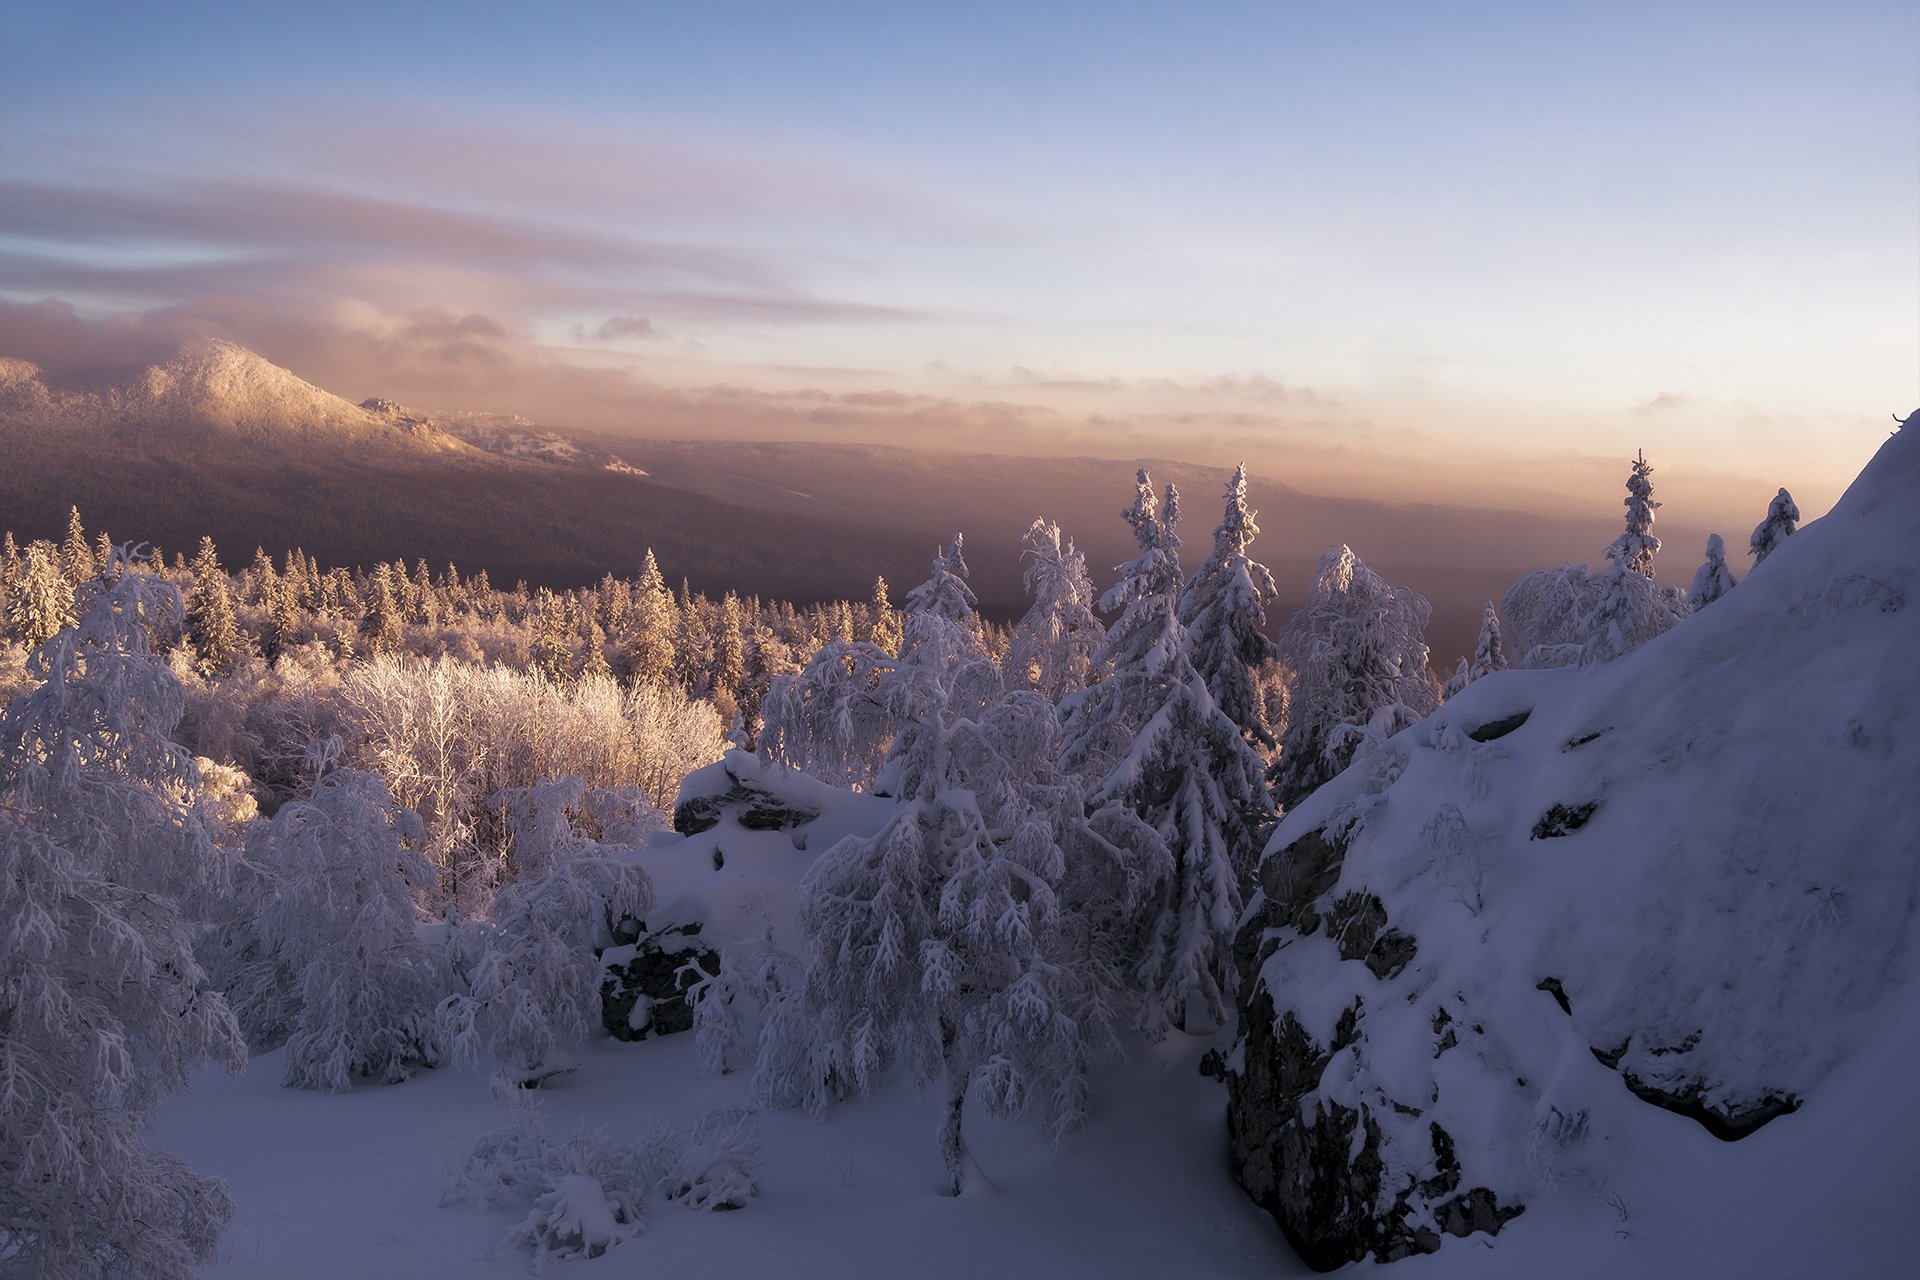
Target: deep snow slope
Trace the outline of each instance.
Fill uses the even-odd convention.
[[[551,1263],[543,1274],[564,1277],[666,1276],[687,1280],[849,1280],[856,1277],[1041,1280],[1078,1276],[1217,1279],[1305,1273],[1269,1220],[1235,1188],[1225,1162],[1220,1089],[1196,1070],[1205,1042],[1179,1035],[1094,1071],[1093,1125],[1055,1147],[1033,1129],[970,1115],[968,1143],[994,1189],[958,1199],[945,1196],[935,1133],[942,1100],[895,1080],[867,1100],[839,1105],[820,1121],[801,1111],[759,1111],[761,1195],[738,1212],[696,1213],[651,1196],[644,1233],[595,1259]],[[458,1164],[477,1135],[507,1121],[483,1078],[439,1068],[396,1086],[366,1086],[339,1097],[281,1088],[282,1053],[257,1056],[237,1081],[212,1072],[163,1110],[151,1140],[229,1182],[238,1210],[206,1276],[282,1280],[427,1280],[527,1276],[531,1251],[494,1246],[521,1214],[441,1203],[444,1173]],[[655,931],[694,923],[720,950],[773,933],[777,944],[796,948],[795,888],[811,861],[843,835],[876,830],[893,803],[838,790],[736,753],[688,778],[682,800],[722,799],[719,819],[693,836],[663,835],[633,857],[650,871],[662,906],[647,922]],[[702,1075],[690,1033],[621,1044],[606,1038],[588,1047],[578,1068],[540,1090],[553,1130],[600,1124],[624,1141],[644,1136],[653,1121],[681,1129],[713,1110],[751,1104],[749,1073]]]
[[[1242,933],[1243,1029],[1230,1063],[1230,1126],[1238,1176],[1315,1266],[1441,1250],[1413,1274],[1892,1275],[1912,1260],[1904,1220],[1920,1197],[1920,1110],[1908,1080],[1920,1036],[1914,941],[1920,857],[1920,414],[1888,441],[1830,515],[1800,531],[1727,597],[1619,660],[1594,669],[1504,673],[1484,679],[1350,769],[1287,816],[1270,845]]]

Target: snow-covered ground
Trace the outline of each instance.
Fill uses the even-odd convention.
[[[941,1194],[943,1172],[935,1142],[938,1089],[922,1094],[900,1081],[817,1122],[803,1111],[761,1111],[761,1196],[739,1212],[696,1213],[656,1198],[648,1202],[645,1232],[598,1259],[549,1264],[547,1274],[757,1278],[1126,1276],[1225,1277],[1307,1274],[1269,1219],[1234,1187],[1227,1167],[1220,1091],[1195,1070],[1202,1043],[1178,1037],[1104,1073],[1095,1092],[1096,1123],[1057,1148],[1027,1129],[974,1118],[968,1139],[997,1192],[955,1199]],[[444,1169],[457,1165],[476,1135],[505,1121],[480,1077],[435,1070],[397,1087],[369,1086],[339,1097],[279,1087],[280,1053],[257,1057],[238,1081],[212,1074],[165,1111],[152,1139],[229,1182],[238,1209],[207,1274],[211,1277],[378,1278],[527,1275],[529,1250],[490,1251],[521,1213],[440,1205]],[[559,1131],[585,1121],[637,1139],[654,1119],[685,1126],[712,1109],[744,1104],[750,1089],[744,1076],[702,1077],[690,1035],[625,1045],[607,1040],[586,1054],[580,1070],[545,1089],[548,1114]]]
[[[760,1196],[740,1212],[694,1213],[656,1196],[648,1201],[645,1232],[596,1259],[549,1263],[547,1274],[768,1278],[1161,1276],[1226,1277],[1306,1274],[1269,1218],[1237,1190],[1227,1164],[1221,1089],[1197,1070],[1208,1039],[1176,1034],[1156,1047],[1134,1042],[1127,1058],[1096,1073],[1091,1127],[1055,1146],[1036,1129],[969,1113],[968,1144],[995,1191],[956,1199],[942,1194],[944,1174],[935,1138],[941,1097],[896,1079],[867,1100],[841,1103],[820,1122],[804,1111],[761,1110]],[[396,1086],[363,1086],[341,1096],[280,1087],[284,1050],[255,1057],[238,1080],[213,1071],[164,1108],[151,1140],[229,1182],[238,1209],[207,1276],[279,1278],[525,1276],[532,1252],[494,1247],[523,1214],[441,1203],[446,1173],[458,1166],[475,1138],[509,1119],[483,1077],[439,1068]],[[723,944],[759,938],[769,923],[782,946],[795,945],[794,890],[810,861],[844,833],[872,831],[893,806],[788,774],[778,784],[784,800],[821,809],[821,817],[796,831],[748,831],[730,818],[692,838],[662,837],[641,854],[663,905],[648,922],[657,929],[698,920],[706,940]],[[655,1121],[683,1129],[709,1112],[751,1102],[750,1072],[703,1076],[692,1034],[623,1044],[604,1038],[583,1054],[580,1068],[539,1090],[553,1132],[604,1124],[617,1139],[641,1139]],[[718,767],[695,777],[690,793],[726,783]],[[757,772],[750,757],[734,756],[734,767]]]

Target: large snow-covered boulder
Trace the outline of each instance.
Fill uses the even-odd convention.
[[[1583,1184],[1605,1200],[1633,1163],[1657,1161],[1701,1129],[1645,1121],[1657,1107],[1695,1120],[1717,1139],[1740,1140],[1765,1126],[1837,1123],[1865,1104],[1828,1081],[1910,1018],[1920,885],[1920,414],[1881,449],[1830,515],[1799,532],[1721,601],[1616,661],[1592,668],[1498,673],[1475,682],[1432,716],[1369,753],[1288,815],[1269,844],[1237,944],[1243,991],[1240,1039],[1228,1061],[1231,1150],[1240,1181],[1316,1268],[1438,1250],[1445,1234],[1494,1233],[1555,1187]]]

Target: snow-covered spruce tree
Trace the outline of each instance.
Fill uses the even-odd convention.
[[[1275,654],[1275,647],[1265,634],[1266,606],[1278,596],[1270,571],[1247,553],[1259,530],[1247,505],[1245,464],[1241,464],[1226,485],[1224,515],[1213,535],[1213,550],[1200,569],[1188,582],[1180,598],[1179,615],[1190,636],[1193,661],[1220,708],[1253,745],[1270,749],[1278,744],[1274,732],[1265,722],[1255,675]]]
[[[903,797],[917,793],[923,776],[931,767],[945,731],[956,720],[977,718],[1002,691],[1000,671],[984,648],[975,597],[967,582],[969,571],[962,552],[963,538],[957,533],[950,546],[934,553],[929,579],[908,593],[899,659],[880,682],[880,699],[897,726],[894,738],[874,784],[875,793]]]
[[[1461,656],[1457,661],[1455,669],[1444,684],[1439,699],[1443,702],[1449,701],[1460,692],[1471,682],[1471,672],[1465,657]]]
[[[1176,614],[1180,588],[1177,492],[1168,485],[1164,507],[1157,504],[1145,469],[1137,474],[1135,503],[1122,514],[1133,528],[1139,553],[1102,601],[1104,609],[1121,611],[1099,656],[1112,670],[1106,678],[1066,701],[1061,767],[1087,780],[1087,822],[1135,865],[1154,867],[1159,874],[1144,887],[1137,972],[1144,1025],[1155,1032],[1169,1023],[1184,1028],[1196,1005],[1216,1024],[1224,1021],[1232,934],[1258,849],[1257,819],[1265,814],[1264,766],[1234,723],[1220,710],[1191,660],[1187,633]]]
[[[178,681],[148,650],[145,625],[158,613],[179,614],[179,594],[146,574],[115,572],[113,585],[91,588],[78,626],[49,637],[30,658],[29,670],[42,684],[0,715],[0,1272],[49,1278],[114,1274],[190,1278],[215,1244],[232,1210],[223,1184],[194,1174],[175,1155],[149,1148],[139,1135],[160,1099],[185,1088],[191,1072],[211,1058],[239,1070],[245,1050],[227,1005],[209,986],[193,952],[197,908],[217,885],[223,863],[192,809],[196,777],[191,758],[169,739],[184,706]]]
[[[1696,572],[1687,597],[1690,608],[1697,611],[1716,601],[1738,584],[1726,561],[1724,541],[1719,533],[1712,533],[1707,541],[1704,561]]]
[[[1765,560],[1786,538],[1794,533],[1800,518],[1800,513],[1788,490],[1782,486],[1770,504],[1765,517],[1751,535],[1749,553],[1754,557],[1756,565]]]
[[[1689,611],[1687,597],[1674,588],[1657,586],[1652,580],[1633,571],[1625,560],[1617,560],[1587,581],[1594,590],[1593,603],[1582,623],[1583,638],[1578,660],[1584,665],[1607,661],[1667,630]]]
[[[285,1084],[342,1092],[361,1078],[396,1083],[439,1061],[441,1046],[433,1012],[447,982],[442,962],[417,935],[424,903],[435,887],[434,868],[419,848],[426,834],[417,816],[395,804],[381,779],[364,771],[340,769],[321,775],[309,799],[288,802],[250,843],[249,856],[279,879],[280,891],[262,913],[259,934],[272,955],[295,976],[298,1007],[289,1021]]]
[[[1345,768],[1364,741],[1384,739],[1424,717],[1438,705],[1423,634],[1432,609],[1424,598],[1406,588],[1391,587],[1343,544],[1322,556],[1304,606],[1287,622],[1280,644],[1293,674],[1291,714],[1274,780],[1274,801],[1284,808],[1295,804]]]
[[[743,614],[740,600],[734,592],[728,591],[723,595],[714,641],[710,688],[723,707],[737,708],[746,672]]]
[[[205,675],[221,675],[231,670],[239,652],[240,638],[226,574],[222,568],[212,538],[203,537],[192,564],[193,581],[186,602],[186,630],[198,670]]]
[[[1502,626],[1499,612],[1492,600],[1485,603],[1482,622],[1476,642],[1474,653],[1468,667],[1468,682],[1509,667],[1503,644]]]
[[[1002,667],[1009,685],[1035,688],[1055,703],[1089,684],[1095,675],[1094,658],[1105,639],[1105,629],[1094,611],[1094,592],[1086,571],[1085,558],[1054,522],[1037,518],[1024,535],[1026,567],[1023,582],[1033,604],[1013,631]]]
[[[448,996],[438,1012],[455,1064],[472,1070],[491,1062],[501,1079],[527,1086],[574,1067],[573,1052],[600,1027],[601,948],[611,944],[614,925],[643,918],[654,902],[651,883],[643,869],[609,857],[607,848],[579,833],[568,814],[583,807],[587,786],[578,778],[568,776],[494,798],[512,815],[516,874],[495,896],[490,919],[460,924],[453,949],[471,961],[468,993]]]
[[[26,549],[24,560],[9,601],[5,628],[24,648],[35,650],[55,634],[75,625],[73,589],[60,568],[51,545],[43,542],[33,542]]]
[[[371,578],[364,616],[360,623],[360,631],[371,651],[377,654],[392,653],[398,650],[404,635],[402,612],[388,567],[384,564],[377,566]]]
[[[888,584],[883,576],[876,576],[869,604],[869,640],[890,656],[898,653],[902,638],[899,614],[889,599]]]
[[[89,544],[77,506],[70,506],[66,535],[60,547],[60,562],[62,570],[70,584],[77,591],[84,584],[92,580],[106,565],[96,561],[92,548]]]
[[[1605,553],[1608,560],[1618,563],[1648,579],[1654,578],[1654,558],[1661,546],[1660,540],[1651,533],[1656,511],[1662,504],[1652,499],[1651,468],[1640,451],[1632,464],[1626,486],[1629,496],[1622,501],[1627,509],[1625,529]]]
[[[652,685],[663,685],[672,678],[675,666],[675,636],[678,625],[672,594],[666,584],[650,547],[645,557],[640,578],[635,587],[632,606],[625,619],[623,674],[632,681]]]

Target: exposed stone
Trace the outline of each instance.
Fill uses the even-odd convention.
[[[1696,1121],[1715,1137],[1730,1142],[1742,1139],[1776,1118],[1796,1111],[1801,1103],[1797,1096],[1768,1093],[1757,1099],[1716,1106],[1705,1102],[1706,1088],[1698,1080],[1677,1088],[1665,1088],[1651,1084],[1630,1072],[1622,1071],[1621,1076],[1628,1089],[1644,1101]]]
[[[1293,1247],[1315,1270],[1332,1270],[1371,1256],[1384,1262],[1435,1250],[1452,1224],[1494,1232],[1521,1207],[1500,1205],[1485,1187],[1461,1193],[1461,1173],[1452,1138],[1439,1124],[1428,1123],[1430,1152],[1397,1150],[1393,1164],[1400,1168],[1430,1162],[1436,1173],[1419,1184],[1392,1185],[1383,1148],[1383,1129],[1364,1102],[1356,1107],[1316,1100],[1303,1110],[1303,1101],[1316,1092],[1332,1057],[1360,1043],[1366,1008],[1359,999],[1340,1013],[1327,1044],[1315,1042],[1292,1011],[1279,1011],[1256,975],[1274,950],[1323,927],[1344,960],[1360,961],[1382,982],[1399,973],[1416,953],[1414,938],[1390,926],[1385,908],[1373,893],[1347,893],[1328,900],[1339,874],[1345,847],[1316,830],[1262,864],[1262,907],[1249,915],[1235,943],[1246,992],[1236,1066],[1227,1070],[1229,1139],[1237,1178],[1252,1198],[1272,1214]],[[1442,1009],[1435,1014],[1436,1056],[1458,1043],[1453,1016]],[[1402,1128],[1421,1108],[1388,1098],[1386,1115]]]
[[[676,805],[673,818],[674,829],[684,835],[696,834],[714,828],[725,817],[729,817],[748,830],[788,830],[812,821],[819,816],[817,811],[808,809],[753,787],[737,779],[732,787],[721,793],[686,797]]]
[[[1583,827],[1597,810],[1598,802],[1589,802],[1570,806],[1558,804],[1553,805],[1532,828],[1529,838],[1534,840],[1563,837]]]
[[[1531,709],[1524,709],[1511,715],[1488,722],[1468,732],[1467,737],[1476,742],[1485,743],[1507,735],[1522,727],[1530,718]]]
[[[718,973],[719,953],[701,944],[698,924],[686,924],[654,934],[644,934],[630,946],[608,954],[623,957],[608,966],[601,988],[603,1026],[618,1040],[632,1041],[689,1030],[693,1024],[693,1010],[684,1000],[687,984],[678,973],[688,962],[697,962],[707,973]]]

